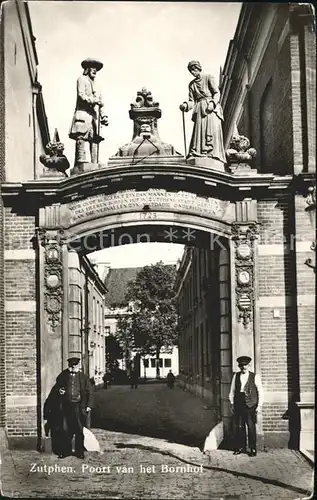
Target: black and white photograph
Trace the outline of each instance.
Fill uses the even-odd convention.
[[[315,452],[316,192],[316,14],[312,3],[174,1],[0,0],[0,491],[3,498],[163,500],[311,500],[315,497],[314,480]]]

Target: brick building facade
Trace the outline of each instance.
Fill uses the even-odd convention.
[[[86,256],[79,257],[76,251],[69,252],[68,261],[68,268],[69,278],[68,282],[69,292],[69,335],[79,337],[78,350],[77,354],[82,359],[82,367],[84,371],[94,382],[97,386],[103,383],[102,378],[106,371],[105,350],[105,329],[104,325],[105,305],[107,290],[95,267]]]
[[[311,244],[314,234],[307,212],[305,200],[300,190],[304,178],[314,184],[315,166],[315,107],[316,103],[315,64],[316,42],[312,12],[309,5],[281,4],[245,4],[242,7],[234,39],[230,43],[229,49],[221,77],[222,103],[225,118],[224,137],[227,148],[234,133],[247,136],[258,153],[255,164],[257,171],[264,174],[269,173],[289,181],[289,189],[256,195],[256,218],[258,230],[254,271],[256,275],[255,289],[254,346],[250,353],[253,357],[255,370],[262,375],[265,394],[263,420],[258,427],[266,442],[305,448],[313,446],[315,371],[315,283],[313,271],[309,265],[312,255]],[[183,379],[192,389],[210,399],[218,411],[220,395],[225,394],[218,388],[220,373],[218,368],[210,377],[208,370],[212,341],[220,347],[220,353],[216,350],[216,365],[220,366],[222,351],[220,339],[219,312],[212,305],[211,291],[215,285],[219,290],[218,278],[211,282],[206,267],[197,266],[200,259],[207,262],[215,258],[209,249],[189,249],[185,255],[179,271],[179,313],[184,326],[180,348],[180,362],[185,371]],[[232,324],[232,359],[227,363],[231,371],[236,370],[235,355],[245,354],[235,347],[238,333]],[[197,285],[192,280],[193,273],[200,280],[211,283],[211,290],[206,289],[201,298],[195,292]],[[234,282],[235,269],[231,266],[231,282]]]
[[[136,278],[137,274],[142,268],[110,268],[105,280],[105,284],[108,291],[106,298],[105,315],[105,333],[106,337],[116,335],[117,325],[118,319],[123,316],[129,315],[131,310],[132,304],[126,304],[125,295],[128,283]],[[176,376],[179,371],[178,348],[175,346],[170,348],[162,348],[160,354],[159,362],[160,372],[160,377],[165,378],[170,368]],[[138,357],[138,372],[140,377],[145,378],[156,378],[156,359],[150,355]],[[124,346],[122,346],[122,358],[118,360],[120,369],[128,371],[130,361],[137,353],[128,351],[124,352]]]
[[[311,244],[314,237],[307,211],[306,195],[315,178],[314,125],[315,88],[314,57],[315,43],[309,6],[288,4],[243,4],[234,40],[230,45],[221,80],[225,141],[228,147],[234,129],[249,136],[259,155],[251,169],[240,164],[214,169],[202,159],[188,161],[172,149],[169,156],[151,156],[134,161],[134,157],[113,157],[107,165],[90,164],[81,175],[73,171],[68,179],[60,172],[42,166],[38,159],[49,137],[44,107],[36,74],[37,57],[26,2],[6,2],[1,27],[1,58],[0,127],[1,204],[0,209],[0,341],[1,425],[5,426],[10,443],[35,444],[41,448],[43,433],[42,407],[59,371],[65,367],[68,355],[80,355],[87,373],[102,375],[102,313],[101,296],[104,291],[86,257],[88,253],[116,244],[139,241],[192,242],[180,265],[178,283],[179,308],[182,325],[180,357],[182,383],[214,402],[218,418],[226,427],[229,421],[228,400],[229,385],[236,357],[242,353],[253,357],[255,371],[262,376],[265,393],[264,416],[257,429],[268,443],[306,447],[312,440],[314,405],[314,280]],[[137,134],[137,120],[143,112],[156,130],[161,111],[157,107],[146,106],[131,114]],[[20,133],[12,102],[23,108],[22,121],[27,133]],[[22,86],[4,94],[5,80],[10,87],[21,81]]]
[[[35,267],[34,254],[30,240],[34,234],[36,222],[34,214],[24,217],[7,209],[5,213],[2,196],[0,196],[0,373],[0,425],[5,425],[6,415],[16,414],[18,425],[36,417],[36,359],[34,348],[36,325],[35,297],[36,287],[34,279]],[[11,2],[1,4],[0,45],[0,193],[3,181],[12,182],[32,179],[44,170],[38,158],[50,138],[40,83],[37,79],[37,66],[38,62],[28,7],[24,2]],[[19,379],[25,386],[26,399],[13,397],[13,388]],[[15,359],[19,360],[19,368],[13,370],[13,374],[6,388],[6,370]],[[31,433],[31,424],[26,423],[25,431],[27,435]],[[24,284],[19,291],[16,283]],[[19,409],[15,410],[17,404]]]

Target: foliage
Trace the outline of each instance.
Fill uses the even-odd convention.
[[[106,365],[107,371],[111,372],[112,373],[113,372],[118,368],[119,364],[117,360],[121,358],[122,356],[122,350],[118,341],[115,336],[111,335],[109,335],[106,339]]]
[[[158,359],[162,347],[168,347],[177,344],[178,336],[177,323],[176,300],[174,286],[176,275],[176,270],[174,266],[167,266],[160,262],[159,263],[142,268],[138,273],[135,279],[128,284],[127,290],[125,298],[130,305],[130,313],[124,317],[120,318],[117,324],[117,336],[122,346],[129,350],[135,349],[142,356],[149,354],[155,354]]]

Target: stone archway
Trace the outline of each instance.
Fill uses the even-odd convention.
[[[6,228],[10,238],[7,248],[14,260],[12,275],[18,288],[15,297],[23,296],[23,301],[10,301],[11,308],[8,312],[8,332],[14,332],[15,325],[27,334],[24,340],[29,353],[25,358],[25,373],[30,374],[27,394],[22,397],[17,381],[7,379],[7,387],[12,389],[7,398],[7,423],[8,433],[12,438],[22,436],[42,440],[41,411],[45,398],[54,381],[57,374],[64,366],[68,355],[78,354],[76,335],[70,335],[68,311],[69,277],[68,271],[70,250],[75,249],[79,256],[109,246],[140,241],[163,241],[193,245],[193,235],[211,248],[223,237],[227,242],[230,251],[222,255],[223,266],[230,270],[230,285],[223,300],[230,298],[231,310],[231,320],[224,319],[222,340],[219,345],[223,358],[221,378],[221,408],[222,418],[228,418],[227,393],[232,370],[232,361],[240,351],[248,354],[258,362],[254,355],[255,335],[255,266],[256,200],[242,198],[239,194],[232,201],[211,189],[212,195],[208,194],[206,178],[219,178],[219,173],[214,174],[195,167],[187,167],[195,172],[198,188],[193,186],[192,175],[185,184],[175,174],[174,164],[169,175],[170,185],[165,180],[155,188],[150,188],[148,180],[143,179],[144,166],[141,170],[120,167],[120,189],[112,184],[114,177],[113,170],[106,169],[49,183],[45,180],[27,183],[22,187],[8,186],[6,200]],[[27,279],[32,292],[23,292],[25,282],[17,280],[18,270],[24,266],[28,269]],[[244,285],[239,278],[239,267],[250,274],[249,286]],[[18,401],[23,401],[24,409],[19,411]],[[24,417],[21,422],[19,416],[22,410]],[[22,308],[26,318],[21,317]],[[166,166],[164,177],[169,172]],[[179,182],[184,189],[179,190]]]

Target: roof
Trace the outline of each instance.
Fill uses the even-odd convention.
[[[120,268],[110,269],[110,270],[105,280],[105,284],[108,290],[105,300],[105,304],[109,306],[114,305],[123,305],[125,302],[125,294],[127,290],[127,286],[129,282],[134,280],[142,267],[136,268]]]
[[[100,293],[106,297],[107,295],[107,289],[104,282],[101,280],[96,270],[94,265],[89,259],[86,255],[81,257],[81,262],[87,274],[90,279],[97,287]]]

